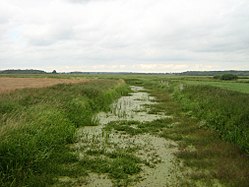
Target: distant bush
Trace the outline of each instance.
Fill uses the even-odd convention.
[[[234,80],[238,79],[238,76],[233,74],[224,74],[222,75],[216,75],[213,77],[214,79],[227,80]]]

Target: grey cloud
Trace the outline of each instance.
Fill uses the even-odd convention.
[[[67,2],[74,3],[86,3],[92,1],[90,0],[66,0]]]
[[[117,68],[124,66],[115,66],[119,63],[136,68],[144,68],[149,72],[149,67],[153,67],[153,71],[170,68],[201,68],[233,67],[232,63],[240,62],[239,67],[249,68],[245,63],[249,56],[249,37],[248,33],[249,27],[249,6],[247,0],[191,0],[187,2],[183,0],[160,0],[156,1],[152,0],[62,0],[39,2],[39,6],[30,0],[24,0],[24,4],[15,0],[2,0],[0,6],[9,10],[0,12],[0,52],[1,65],[11,68],[20,67],[27,62],[27,66],[40,66],[64,66],[98,68],[110,66]],[[196,66],[199,62],[204,64],[201,66]],[[18,6],[18,14],[14,11]],[[178,66],[173,67],[172,62]]]
[[[37,46],[46,46],[58,43],[59,42],[65,42],[65,41],[73,39],[74,35],[72,28],[58,28],[55,26],[51,28],[44,28],[45,32],[42,32],[38,34],[36,32],[36,34],[32,32],[24,33],[23,40],[28,42],[32,45]],[[41,28],[42,30],[42,27]]]
[[[85,3],[94,2],[103,1],[101,2],[108,1],[112,1],[110,0],[63,0],[70,3],[75,3],[79,4],[83,3],[84,4]]]

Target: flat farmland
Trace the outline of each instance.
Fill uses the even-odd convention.
[[[64,79],[58,78],[60,79],[52,78],[14,78],[4,77],[0,77],[0,93],[2,93],[17,90],[15,89],[32,88],[40,88],[52,86],[58,84],[71,84],[78,83],[87,82],[90,80],[84,79]]]
[[[248,94],[249,92],[249,83],[247,82],[234,82],[218,81],[186,81],[187,84],[194,85],[202,85],[207,86],[218,87],[223,89],[235,91]]]

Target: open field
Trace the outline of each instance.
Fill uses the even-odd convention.
[[[49,85],[44,83],[43,85],[48,87],[19,89],[15,91],[1,94],[0,101],[0,156],[1,160],[0,175],[0,186],[120,186],[160,186],[248,186],[249,170],[249,139],[249,111],[248,104],[249,96],[248,92],[241,93],[236,85],[241,83],[216,81],[220,86],[209,85],[211,77],[182,77],[158,75],[59,75],[51,78],[58,82],[62,80],[75,81],[82,80],[83,82],[72,84]],[[190,81],[200,83],[190,85]],[[33,81],[32,75],[26,75]],[[232,89],[227,89],[225,85],[229,85]],[[48,75],[43,76],[50,80]]]
[[[237,92],[245,93],[249,94],[249,82],[245,82],[243,83],[242,81],[238,82],[232,81],[234,82],[220,81],[186,81],[187,84],[196,85],[204,85],[217,87],[234,91],[239,91]]]
[[[4,77],[0,77],[0,93],[12,91],[17,89],[30,88],[38,88],[47,87],[58,84],[69,84],[86,82],[88,80],[82,79],[61,79],[43,78],[16,78]]]

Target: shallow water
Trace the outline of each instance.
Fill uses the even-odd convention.
[[[108,140],[106,139],[107,134],[103,129],[108,122],[123,120],[128,120],[146,122],[162,118],[169,117],[162,114],[149,114],[149,108],[148,106],[156,104],[155,98],[149,95],[142,87],[132,86],[131,88],[133,92],[128,96],[123,96],[111,105],[111,111],[107,113],[102,112],[97,115],[96,118],[99,122],[99,126],[91,126],[80,128],[78,132],[78,142],[74,145],[74,149],[78,150],[81,159],[84,157],[86,151],[94,147],[96,149],[104,149],[110,152],[117,149],[135,148],[137,149],[136,156],[148,164],[142,166],[142,172],[138,175],[134,176],[135,178],[139,178],[139,182],[135,182],[133,186],[145,187],[148,186],[173,186],[177,184],[177,177],[173,171],[175,168],[175,158],[174,154],[177,150],[177,144],[173,141],[147,134],[141,134],[133,136],[116,131],[113,131],[108,134]],[[95,186],[110,187],[113,181],[105,175],[90,174],[85,183],[79,186]],[[106,144],[106,141],[108,141],[108,147]]]
[[[119,99],[114,103],[113,103],[111,108],[111,112],[106,113],[102,112],[97,115],[97,119],[98,119],[101,125],[106,124],[112,121],[125,120],[131,120],[138,121],[142,122],[151,121],[164,117],[163,115],[155,114],[148,114],[149,108],[145,106],[147,106],[155,104],[155,98],[151,96],[146,92],[143,89],[143,87],[138,87],[132,86],[131,88],[133,92],[128,96],[124,96]]]

